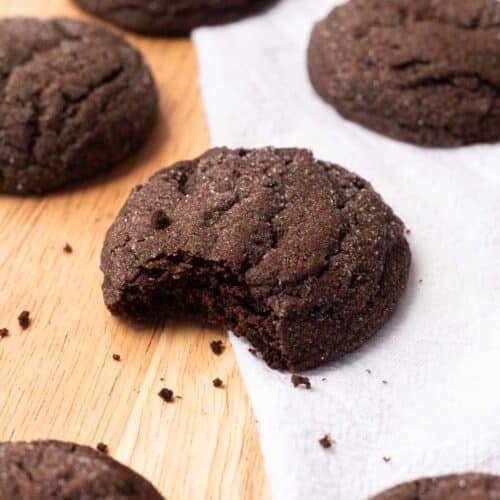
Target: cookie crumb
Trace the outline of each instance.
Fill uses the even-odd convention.
[[[21,328],[25,330],[30,326],[31,322],[30,315],[29,311],[23,310],[18,317],[19,324]]]
[[[167,388],[162,388],[158,394],[165,402],[170,403],[174,401],[174,395],[173,391]]]
[[[319,444],[325,449],[330,449],[335,441],[331,438],[330,434],[325,434],[323,437],[318,440]]]
[[[118,361],[116,362],[120,362],[122,359],[120,354],[116,354],[116,353],[112,355],[113,360]]]
[[[364,371],[368,374],[372,374],[372,370],[371,369],[367,369]]]
[[[391,457],[385,456],[381,458],[383,459],[383,461],[387,463],[389,463],[391,461]]]
[[[9,336],[9,330],[6,328],[1,328],[0,331],[0,339],[5,338]]]
[[[293,385],[295,388],[302,385],[303,386],[307,389],[311,389],[311,386],[310,379],[307,377],[302,376],[294,374],[291,377],[291,381]]]
[[[98,451],[102,453],[107,454],[109,453],[109,446],[102,442],[99,442],[96,447]]]
[[[214,387],[219,388],[223,388],[224,384],[222,380],[218,377],[214,379],[213,382]]]
[[[407,234],[405,235],[410,235],[411,234],[411,230],[407,228],[405,232]]]
[[[212,352],[216,355],[221,355],[223,352],[225,348],[225,347],[222,341],[220,340],[215,340],[210,343],[210,345]]]
[[[423,279],[419,279],[418,282],[418,283],[422,283],[423,281]]]
[[[183,399],[182,396],[178,395],[176,395],[175,398],[178,399]]]
[[[64,247],[63,246],[63,250],[64,252],[69,254],[73,252],[73,249],[71,245],[67,243],[66,243]]]
[[[152,215],[152,224],[155,230],[160,230],[164,229],[169,226],[171,222],[169,218],[165,213],[163,210],[156,210]]]
[[[389,384],[388,383],[388,381],[386,380],[382,380],[382,383],[385,385]]]
[[[165,381],[165,379],[166,378],[162,377],[161,376],[160,381],[164,382],[162,381]]]
[[[253,356],[257,357],[257,353],[256,349],[252,348],[249,348],[248,350]]]
[[[320,380],[322,381],[326,381],[328,379],[324,377]]]

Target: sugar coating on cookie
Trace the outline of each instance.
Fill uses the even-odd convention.
[[[75,0],[82,8],[119,26],[144,34],[157,36],[178,35],[187,35],[194,27],[211,25],[229,22],[257,12],[277,1],[278,0]]]
[[[44,21],[28,18],[14,18],[0,21],[0,58],[2,62],[2,73],[0,77],[0,192],[18,194],[43,193],[68,183],[105,171],[128,156],[142,144],[151,129],[156,112],[157,102],[155,86],[147,64],[139,52],[121,39],[102,29],[82,22],[66,19],[55,19]]]
[[[338,166],[316,160],[308,150],[266,148],[252,150],[217,148],[194,160],[182,162],[159,172],[143,185],[135,188],[108,233],[103,248],[101,266],[105,277],[103,287],[105,302],[113,313],[147,320],[178,316],[199,317],[247,338],[272,367],[299,370],[314,367],[354,350],[380,329],[392,313],[407,281],[410,257],[403,224],[366,181]]]
[[[498,476],[484,474],[468,473],[430,478],[426,478],[402,484],[373,497],[371,500],[500,500],[500,477]]]
[[[102,453],[89,447],[57,441],[36,441],[32,442],[10,442],[0,443],[0,498],[5,499],[32,500],[86,500],[96,499],[119,500],[162,500],[163,498],[149,482],[135,472]]]
[[[335,107],[341,115],[394,138],[428,147],[449,147],[500,140],[500,3],[495,0],[352,0],[335,9],[314,27],[308,49],[308,64],[311,81],[320,96]]]

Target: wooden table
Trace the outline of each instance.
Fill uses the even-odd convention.
[[[180,159],[195,157],[209,146],[198,86],[196,58],[192,44],[186,39],[151,39],[127,34],[128,39],[143,52],[150,61],[161,95],[161,116],[152,138],[140,153],[107,175],[41,198],[23,198],[0,195],[0,266],[2,282],[0,289],[0,326],[10,329],[10,337],[0,340],[0,440],[26,440],[38,438],[56,438],[95,446],[101,440],[109,445],[111,455],[149,478],[168,499],[269,499],[270,495],[263,468],[255,421],[230,346],[220,358],[211,353],[210,340],[226,337],[223,332],[170,324],[139,330],[112,317],[104,307],[100,289],[99,256],[105,232],[134,185],[145,180],[158,169]],[[87,19],[69,0],[1,0],[0,16],[69,16]],[[156,394],[165,385],[184,398],[172,404],[164,403]],[[30,310],[33,320],[31,327],[23,333],[17,322],[17,316],[24,309]],[[227,387],[223,390],[213,388],[211,380],[216,377],[223,378]],[[74,247],[72,255],[62,252],[66,241]],[[122,362],[112,360],[112,353],[121,354]]]

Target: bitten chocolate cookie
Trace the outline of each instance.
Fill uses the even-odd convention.
[[[104,300],[113,313],[146,319],[185,315],[195,315],[247,337],[272,367],[299,370],[314,367],[357,348],[377,331],[391,315],[406,283],[411,255],[401,222],[366,181],[338,166],[316,160],[308,150],[267,148],[252,150],[217,148],[192,161],[182,162],[159,172],[146,183],[134,190],[107,234],[102,254]]]
[[[391,137],[425,146],[449,147],[500,140],[500,3],[495,0],[353,0],[335,9],[313,29],[308,52],[308,64],[311,81],[321,97],[335,107],[341,115]]]
[[[74,0],[84,9],[117,25],[140,33],[159,36],[176,35],[186,35],[196,27],[230,22],[257,12],[278,0]]]
[[[26,18],[0,20],[0,58],[2,65],[0,80],[0,192],[24,194],[45,192],[70,182],[104,171],[127,157],[143,143],[153,123],[157,105],[156,90],[148,67],[142,56],[127,43],[106,31],[91,25],[67,19],[57,19],[45,21]]]
[[[33,442],[8,442],[0,444],[0,500],[44,500],[48,499],[61,500],[92,500],[96,499],[117,500],[162,500],[163,498],[150,483],[133,471],[105,455],[89,447],[55,441],[37,441]]]
[[[434,478],[427,478],[407,483],[402,484],[372,498],[371,500],[500,500],[500,477],[491,475],[470,473],[470,474],[453,475]]]

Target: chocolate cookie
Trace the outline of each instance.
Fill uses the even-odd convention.
[[[315,367],[357,348],[377,331],[391,315],[406,284],[410,260],[409,246],[404,236],[404,226],[366,181],[338,166],[316,160],[308,150],[267,148],[252,150],[215,148],[197,159],[179,163],[154,175],[147,183],[134,190],[107,234],[103,249],[101,266],[105,276],[103,287],[105,302],[112,312],[142,319],[195,315],[246,337],[261,353],[271,367],[298,370]]]
[[[117,25],[140,33],[159,36],[174,35],[187,35],[194,27],[219,24],[232,21],[257,12],[277,0],[74,0],[84,9]]]
[[[500,477],[491,475],[470,473],[470,474],[453,475],[434,478],[427,478],[407,483],[402,484],[372,498],[371,500],[500,500]]]
[[[314,27],[308,51],[308,64],[311,81],[321,97],[335,107],[341,115],[391,137],[425,146],[451,147],[475,143],[499,141],[500,137],[500,3],[495,0],[352,0],[333,11]]]
[[[0,444],[0,500],[44,500],[48,499],[59,500],[92,500],[96,499],[117,500],[159,500],[163,498],[150,483],[136,473],[105,455],[89,447],[55,441],[37,441],[31,442],[9,442]]]
[[[152,126],[157,106],[156,90],[148,67],[142,56],[127,43],[106,31],[91,25],[67,19],[42,20],[18,18],[0,21],[0,59],[3,63],[0,78],[0,192],[24,194],[45,192],[72,181],[84,178],[108,169],[128,156],[142,144]]]

